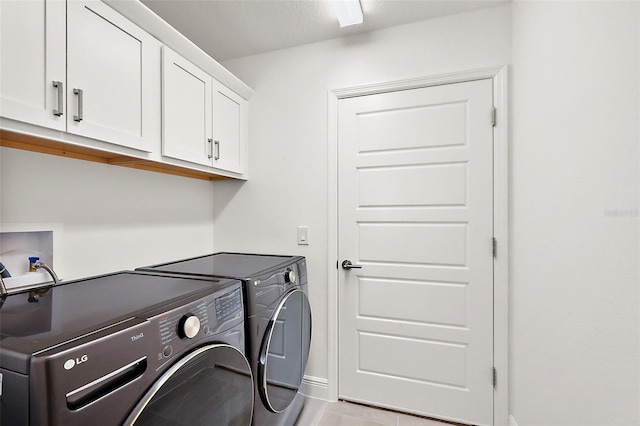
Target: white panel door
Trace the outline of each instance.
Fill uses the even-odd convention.
[[[222,84],[216,81],[214,85],[213,109],[214,119],[213,132],[214,130],[214,167],[226,170],[240,173],[243,171],[244,149],[244,117],[246,105],[245,100]]]
[[[493,105],[491,80],[479,80],[340,100],[338,108],[339,184],[339,261],[349,260],[362,269],[341,269],[339,288],[339,394],[342,398],[429,416],[480,425],[493,423],[493,310],[492,200],[493,134],[491,117]]]
[[[199,164],[211,166],[213,159],[212,118],[212,77],[167,47],[163,45],[162,88],[162,155]]]
[[[64,84],[66,80],[66,5],[64,0],[1,0],[0,5],[0,116],[62,131],[66,130]]]
[[[76,134],[146,151],[153,150],[150,125],[158,124],[144,114],[152,92],[153,70],[157,68],[150,50],[158,47],[151,36],[102,2],[93,0],[76,0],[67,2],[67,76],[68,80],[67,91],[68,106],[67,131]]]

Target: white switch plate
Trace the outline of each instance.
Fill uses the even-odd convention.
[[[297,231],[297,241],[298,245],[309,245],[309,227],[307,226],[298,226]]]

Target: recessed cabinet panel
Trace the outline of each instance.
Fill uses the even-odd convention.
[[[66,8],[64,0],[33,0],[29,1],[0,1],[0,110],[3,117],[34,124],[58,130],[65,130],[66,125],[64,113],[65,103],[64,83],[66,80],[65,60],[66,54],[66,37],[65,20]],[[54,81],[60,82],[55,88]]]
[[[163,92],[162,102],[163,150],[162,155],[199,164],[212,165],[213,145],[211,127],[211,112],[212,78],[201,70],[165,46],[163,46],[163,66],[162,70]]]
[[[214,142],[214,167],[222,169],[241,173],[243,171],[244,149],[244,134],[245,100],[220,83],[216,82],[214,86],[215,90],[214,97]]]
[[[68,46],[67,50],[68,68],[67,98],[68,102],[67,127],[68,132],[150,152],[150,143],[145,126],[151,124],[145,119],[143,111],[150,92],[148,86],[152,80],[148,73],[152,70],[148,50],[153,42],[148,34],[100,1],[72,1],[67,3],[68,11]]]

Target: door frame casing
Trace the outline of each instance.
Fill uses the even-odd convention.
[[[328,305],[327,309],[328,321],[328,390],[327,398],[331,401],[337,401],[339,393],[339,294],[338,245],[339,241],[338,218],[338,101],[347,98],[485,79],[491,79],[493,83],[493,104],[496,109],[496,121],[493,130],[493,185],[494,190],[493,203],[493,217],[494,237],[497,241],[497,248],[494,260],[493,301],[493,334],[494,338],[493,347],[494,367],[497,371],[497,379],[494,391],[494,425],[508,426],[509,422],[509,296],[508,288],[509,268],[509,186],[508,66],[487,68],[377,84],[329,90],[328,95],[328,268]]]

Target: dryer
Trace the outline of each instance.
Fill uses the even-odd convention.
[[[246,296],[247,336],[248,354],[255,379],[255,403],[253,424],[258,426],[294,424],[304,404],[304,396],[298,392],[302,382],[310,348],[311,330],[311,312],[307,294],[308,281],[305,257],[299,256],[267,255],[223,252],[138,269],[182,276],[216,279],[221,277],[241,279]]]
[[[37,291],[16,293],[6,297],[0,309],[0,384],[0,421],[2,426],[37,425],[144,425],[148,424],[197,425],[249,425],[252,419],[254,395],[253,377],[245,352],[243,289],[239,280],[199,280],[130,272],[120,272],[66,283]]]

